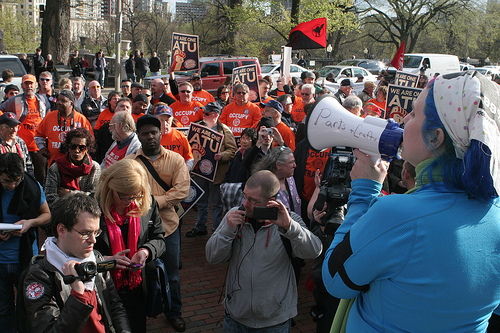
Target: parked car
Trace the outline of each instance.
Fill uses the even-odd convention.
[[[345,60],[338,63],[337,66],[354,66],[361,67],[367,70],[372,74],[374,75],[378,75],[380,71],[385,69],[387,67],[382,61],[371,59],[352,59],[350,60]]]
[[[273,83],[273,87],[276,88],[276,83],[279,77],[280,77],[280,73],[281,65],[279,64],[265,64],[261,66],[261,72],[263,77],[269,75],[272,77]],[[300,80],[301,74],[302,72],[309,71],[307,69],[295,64],[291,64],[290,69],[290,75],[299,79],[297,80]]]
[[[243,57],[221,56],[214,57],[204,57],[200,58],[200,68],[197,70],[175,72],[178,83],[188,81],[193,74],[199,74],[202,79],[202,87],[213,95],[215,96],[218,88],[223,84],[227,76],[232,76],[232,72],[233,68],[249,65],[257,65],[257,73],[258,79],[262,78],[260,64],[258,58],[254,57]],[[148,77],[143,80],[146,87],[149,87],[152,79],[157,78],[158,77]]]
[[[330,66],[325,66],[319,69],[321,76],[319,81],[324,80],[328,74],[332,73],[334,77],[334,81],[339,84],[341,80],[345,78],[349,78],[352,83],[356,82],[358,78],[358,74],[364,76],[363,81],[376,81],[377,77],[365,69],[360,67],[353,66],[349,66],[329,65]]]
[[[21,88],[22,76],[26,74],[27,74],[26,71],[19,58],[15,56],[11,55],[0,55],[0,73],[2,73],[5,69],[9,69],[13,71],[14,75],[14,79],[13,79],[12,83],[17,85],[20,89]]]
[[[490,79],[491,79],[494,74],[499,74],[500,76],[500,73],[496,68],[492,67],[476,67],[478,68],[473,68],[473,70],[477,71],[484,75]]]
[[[475,66],[467,63],[460,63],[460,70],[462,71],[466,71],[475,69]]]

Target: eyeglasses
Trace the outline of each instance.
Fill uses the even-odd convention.
[[[301,93],[302,96],[309,96],[312,94],[310,93]]]
[[[187,93],[188,94],[192,92],[193,91],[185,90],[181,90],[180,93]]]
[[[136,196],[129,197],[125,197],[122,193],[118,192],[117,192],[119,199],[123,201],[131,201],[143,198],[144,196],[143,194]]]
[[[203,114],[206,116],[209,116],[213,113],[209,112],[204,112]]]
[[[248,93],[246,92],[239,91],[235,93],[239,95],[244,95]]]
[[[38,78],[42,81],[47,82],[51,80],[50,78]]]
[[[241,136],[240,141],[251,141],[251,138],[247,137],[242,137]]]
[[[89,86],[89,89],[94,89],[101,88],[100,85],[96,85],[92,86]]]
[[[222,91],[221,94],[228,94],[231,92],[227,91]]]
[[[79,235],[80,234],[82,240],[87,240],[92,236],[90,235],[94,235],[95,238],[99,237],[99,236],[102,232],[102,230],[100,229],[95,231],[81,232],[75,229],[72,230],[76,231]]]
[[[70,150],[76,150],[77,148],[81,151],[85,151],[87,150],[87,146],[86,145],[70,144],[69,147]]]
[[[153,95],[149,94],[146,94],[147,97],[151,97]]]
[[[132,86],[126,85],[122,85],[121,88],[129,88]]]
[[[1,179],[0,177],[0,183],[3,185],[15,184],[16,185],[20,184],[24,179],[24,177],[23,175],[20,179],[16,180],[12,180],[8,179],[9,180]]]
[[[294,104],[292,103],[285,103],[284,106],[291,106]]]
[[[252,198],[249,198],[243,191],[242,193],[242,197],[243,195],[244,200],[248,200],[252,205],[255,205],[263,203],[269,201],[267,200],[262,200],[258,201]]]
[[[167,82],[164,83],[165,87],[166,86],[170,84]]]

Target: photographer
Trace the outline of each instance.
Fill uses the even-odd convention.
[[[20,291],[32,332],[131,332],[126,313],[115,288],[109,272],[97,273],[83,277],[76,272],[85,265],[92,266],[103,259],[101,254],[93,250],[96,239],[101,232],[99,228],[99,219],[101,212],[96,201],[84,194],[78,193],[60,198],[53,206],[50,228],[55,237],[48,237],[44,245],[46,256],[30,266],[21,285]],[[72,276],[79,277],[67,285],[63,280],[63,276]]]

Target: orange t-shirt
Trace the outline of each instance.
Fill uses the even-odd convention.
[[[318,169],[322,172],[329,156],[331,148],[324,151],[319,152],[309,149],[307,157],[305,170],[304,175],[304,185],[303,190],[301,194],[309,202],[316,187],[314,179],[316,170]]]
[[[295,135],[291,129],[286,125],[282,122],[280,122],[276,127],[276,128],[282,137],[286,145],[293,151],[295,150]]]
[[[133,113],[131,114],[133,118],[135,123],[137,123],[138,118],[140,118],[140,117],[145,115],[145,113],[135,114]]]
[[[375,97],[374,99],[368,100],[366,104],[365,105],[369,103],[372,103],[376,105],[381,108],[381,109],[385,111],[386,109],[386,100],[385,100],[381,102],[379,102]]]
[[[186,161],[194,158],[193,156],[191,147],[185,135],[176,129],[172,128],[171,132],[167,134],[162,134],[161,143],[162,146],[167,149],[179,153]]]
[[[53,111],[48,113],[37,127],[36,130],[36,136],[48,139],[47,147],[50,153],[50,158],[48,164],[50,166],[53,160],[64,155],[59,150],[61,143],[65,142],[66,135],[71,129],[71,117],[70,117],[64,121],[65,129],[65,131],[61,131],[58,123],[59,111]],[[89,122],[85,116],[74,110],[73,128],[85,127],[93,134],[93,130]],[[60,118],[61,122],[63,122],[63,118]]]
[[[105,124],[105,123],[109,123],[114,114],[114,113],[111,112],[109,108],[106,108],[105,110],[101,112],[98,118],[94,127],[95,130],[99,130],[101,126]]]
[[[37,127],[42,121],[40,114],[36,97],[32,99],[26,99],[28,106],[28,113],[21,125],[18,132],[18,136],[22,138],[25,142],[29,151],[31,152],[39,150],[34,140],[35,135]]]
[[[293,103],[293,107],[294,107],[300,103],[302,102],[302,97],[295,96],[294,102]]]
[[[179,101],[172,104],[170,106],[172,109],[174,118],[180,121],[183,127],[189,127],[190,123],[198,121],[203,119],[203,105],[199,102],[193,100],[190,104],[187,105],[183,104]]]
[[[243,106],[239,106],[234,102],[227,105],[223,110],[219,120],[230,128],[234,136],[237,137],[241,136],[242,131],[247,128],[256,128],[262,116],[260,108],[253,103],[249,102]]]
[[[305,104],[301,101],[296,105],[293,106],[292,109],[291,113],[293,118],[296,123],[301,123],[305,116],[305,113],[304,108]]]
[[[194,90],[193,92],[193,96],[192,100],[200,102],[204,106],[211,102],[215,102],[215,98],[207,91],[202,89],[203,90],[198,91]]]

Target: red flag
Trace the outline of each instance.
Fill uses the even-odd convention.
[[[390,64],[397,69],[401,71],[403,70],[404,64],[405,43],[403,40],[395,55]]]
[[[289,43],[285,46],[290,46],[294,49],[310,49],[325,48],[326,46],[327,31],[326,18],[319,18],[311,21],[301,23],[291,30],[289,37]]]

